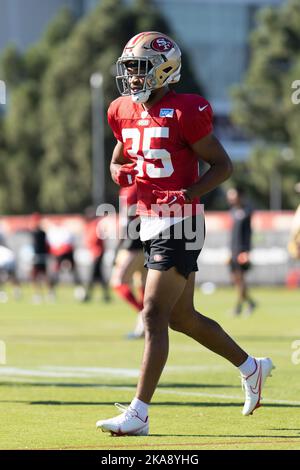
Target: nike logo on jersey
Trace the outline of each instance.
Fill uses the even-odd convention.
[[[170,205],[176,201],[177,200],[177,196],[173,196],[173,199],[167,203],[169,204],[167,205]]]
[[[204,109],[206,109],[208,105],[206,105],[202,107],[200,105],[199,108],[198,108],[201,113]]]

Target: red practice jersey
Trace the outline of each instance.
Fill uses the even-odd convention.
[[[198,159],[192,149],[191,145],[212,132],[212,110],[210,104],[203,97],[193,94],[177,94],[173,91],[169,91],[162,99],[147,111],[139,104],[133,102],[130,96],[126,97],[121,97],[112,102],[108,110],[108,121],[117,140],[123,143],[124,155],[128,162],[135,161],[139,172],[136,179],[138,204],[137,212],[141,215],[158,215],[151,210],[151,205],[156,205],[156,198],[152,193],[153,189],[170,190],[180,190],[188,187],[199,179],[198,166]],[[196,198],[193,202],[193,213],[196,213],[195,206],[199,202]]]
[[[120,187],[119,196],[123,198],[122,199],[124,198],[124,203],[125,201],[127,206],[131,206],[137,204],[137,189],[135,184],[132,185],[127,187],[121,188]]]
[[[86,223],[85,232],[85,243],[87,247],[92,255],[94,259],[101,256],[102,254],[104,249],[103,245],[103,241],[99,232],[99,221],[101,220],[97,218]]]
[[[119,206],[120,214],[124,219],[124,221],[128,222],[128,218],[133,219],[137,217],[137,185],[133,183],[133,185],[126,187],[120,188],[119,197]]]

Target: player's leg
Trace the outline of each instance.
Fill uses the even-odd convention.
[[[54,290],[57,286],[59,281],[59,276],[61,268],[63,262],[63,258],[60,254],[60,256],[54,256],[52,257],[51,268],[49,276],[49,280],[51,291],[54,292]]]
[[[82,283],[80,277],[76,261],[75,260],[74,254],[74,250],[73,250],[66,254],[65,259],[69,261],[70,265],[71,272],[73,277],[73,284],[76,286],[81,286],[82,288]]]
[[[232,271],[232,277],[234,285],[237,287],[238,296],[236,305],[233,312],[235,315],[239,315],[242,311],[244,302],[246,302],[248,305],[246,313],[250,315],[256,306],[256,304],[249,294],[249,289],[247,284],[246,275],[248,268],[241,266],[236,266]]]
[[[247,279],[247,272],[249,268],[249,266],[245,265],[247,266],[241,267],[242,279],[242,291],[244,300],[247,304],[247,307],[245,312],[247,316],[248,315],[252,314],[254,309],[257,307],[257,303],[255,302],[250,294]]]
[[[238,315],[242,312],[244,300],[245,300],[245,285],[244,274],[242,270],[237,266],[235,266],[232,270],[232,280],[237,290],[237,301],[234,309],[233,312],[234,315]]]
[[[137,391],[137,398],[144,402],[149,403],[153,394],[168,355],[168,327],[171,313],[185,290],[189,274],[196,269],[196,261],[202,246],[203,238],[199,240],[199,244],[190,246],[191,250],[187,251],[187,237],[184,229],[185,220],[172,226],[158,237],[149,240],[144,243],[145,263],[148,269],[145,291],[143,315],[145,327],[145,346],[141,376]],[[191,221],[197,228],[197,217],[187,221],[187,228],[191,228]]]
[[[149,269],[146,282],[143,313],[143,317],[145,329],[145,343],[140,378],[138,384],[136,397],[145,403],[149,403],[156,388],[159,379],[168,356],[169,343],[168,336],[168,326],[171,312],[185,288],[186,283],[186,279],[176,271],[174,267],[166,271],[161,271]]]
[[[16,262],[15,261],[11,263],[9,273],[9,277],[13,287],[13,296],[15,300],[20,300],[22,296],[21,287],[21,282],[18,275]]]
[[[90,267],[89,273],[88,280],[84,288],[84,294],[82,298],[83,303],[84,302],[88,302],[92,299],[94,291],[95,283],[97,279],[98,273],[98,257],[94,258],[93,257]]]
[[[191,337],[212,351],[224,357],[237,367],[241,365],[248,357],[247,353],[240,348],[235,342],[221,327],[217,322],[203,315],[195,310],[193,301],[194,293],[195,273],[191,273],[189,277],[184,290],[173,309],[170,318],[170,327],[174,330],[181,332]]]
[[[135,271],[133,274],[133,284],[136,292],[137,292],[140,303],[143,304],[144,299],[145,287],[147,275],[147,270],[144,266],[144,254],[142,250],[137,250],[135,253]]]
[[[33,289],[34,291],[32,299],[33,303],[38,304],[42,302],[43,298],[43,267],[41,263],[35,263],[32,268],[31,278],[32,282]]]
[[[142,311],[142,304],[136,298],[132,290],[131,286],[133,273],[135,272],[136,268],[136,259],[135,252],[123,249],[118,252],[115,262],[110,282],[112,289],[124,300],[133,306],[137,312]]]
[[[104,274],[103,261],[104,257],[104,253],[103,253],[98,257],[96,259],[96,265],[95,270],[93,274],[95,280],[98,280],[102,288],[103,294],[103,300],[108,303],[111,299],[109,290],[108,283]]]
[[[7,280],[7,270],[6,263],[1,263],[1,260],[0,262],[0,303],[6,303],[8,300],[8,295],[6,291],[5,285]]]
[[[116,406],[122,410],[122,414],[116,417],[104,420],[98,420],[95,426],[105,432],[109,432],[114,435],[147,435],[149,432],[148,405],[156,388],[159,379],[168,355],[168,326],[170,313],[184,289],[187,280],[181,275],[173,267],[165,271],[160,271],[153,269],[149,269],[146,282],[144,305],[143,314],[146,332],[145,339],[145,345],[140,377],[138,384],[136,395],[128,408],[123,407],[118,404]]]
[[[181,296],[172,311],[170,318],[170,327],[191,337],[212,351],[228,360],[239,369],[242,377],[243,387],[245,391],[245,402],[242,414],[247,415],[252,414],[253,411],[260,406],[261,393],[265,380],[270,374],[274,366],[272,362],[269,358],[255,358],[250,356],[222,329],[218,323],[211,319],[204,316],[195,310],[193,302],[194,286],[194,274],[192,273]]]
[[[144,266],[144,255],[142,250],[137,250],[135,258],[135,267],[136,271],[133,274],[132,278],[135,295],[137,299],[141,306],[144,304],[144,296],[147,271]],[[127,337],[129,339],[139,339],[144,338],[144,324],[142,315],[142,311],[137,313],[137,317],[133,331],[128,334]]]

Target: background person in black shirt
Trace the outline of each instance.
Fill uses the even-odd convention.
[[[49,247],[46,234],[41,225],[41,217],[39,213],[35,213],[31,215],[32,232],[31,230],[32,238],[33,255],[32,272],[32,280],[35,292],[33,298],[33,303],[40,303],[43,299],[43,288],[46,287],[49,292],[49,298],[51,298],[51,292],[49,280],[47,272],[47,260],[49,252]]]
[[[239,187],[235,188],[230,188],[227,192],[227,200],[231,208],[230,212],[232,217],[233,224],[231,234],[231,255],[229,264],[231,271],[233,284],[237,287],[238,297],[233,313],[238,316],[242,311],[245,302],[247,306],[246,314],[251,314],[256,306],[254,300],[250,297],[245,275],[250,267],[250,263],[251,235],[252,235],[251,224],[252,208],[245,202],[245,195],[243,189]]]

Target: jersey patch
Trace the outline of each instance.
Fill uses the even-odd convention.
[[[160,110],[159,117],[164,117],[168,118],[166,117],[172,118],[174,114],[174,109],[170,108],[161,108]]]

